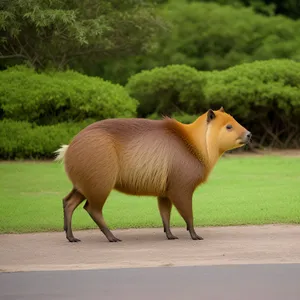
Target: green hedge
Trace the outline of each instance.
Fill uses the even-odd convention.
[[[2,120],[0,123],[0,159],[31,159],[50,158],[54,158],[53,152],[59,148],[63,144],[68,144],[73,137],[82,129],[94,121],[92,120],[86,120],[85,122],[77,123],[63,123],[54,125],[42,126],[38,126],[24,121]]]
[[[130,95],[139,101],[138,110],[138,115],[144,117],[154,113],[157,114],[171,114],[175,112],[183,111],[186,113],[193,113],[206,106],[205,99],[203,93],[203,88],[205,84],[205,76],[203,75],[195,69],[184,65],[170,65],[170,66],[144,71],[135,75],[130,78],[126,87]]]
[[[129,93],[140,101],[139,112],[140,116],[146,116],[153,119],[159,118],[163,115],[170,115],[185,123],[192,122],[196,117],[210,107],[217,109],[222,106],[253,132],[256,143],[265,146],[288,147],[300,147],[300,63],[290,60],[276,60],[258,61],[251,63],[245,63],[222,71],[200,72],[186,66],[173,66],[156,68],[152,70],[139,73],[130,78],[127,87]]]
[[[132,97],[136,97],[140,102],[138,109],[139,115],[154,119],[161,118],[162,114],[172,116],[184,123],[190,123],[200,114],[210,108],[218,109],[221,105],[254,134],[254,142],[261,146],[282,147],[300,147],[300,63],[289,60],[269,60],[242,64],[223,71],[199,72],[192,68],[182,65],[174,65],[163,68],[157,68],[137,74],[130,79],[126,88]],[[63,122],[55,125],[39,126],[35,123],[41,123],[38,118],[34,123],[22,120],[26,119],[26,114],[20,116],[19,121],[5,119],[0,122],[0,159],[30,158],[53,158],[53,153],[62,143],[69,143],[70,139],[88,124],[97,119],[93,118],[80,122]],[[19,79],[23,82],[23,78]]]
[[[234,115],[238,117],[244,124],[248,126],[255,135],[256,142],[263,146],[278,147],[282,148],[291,147],[300,147],[300,63],[289,60],[269,60],[267,61],[259,61],[252,63],[248,63],[236,66],[223,71],[215,71],[207,74],[207,84],[205,87],[205,95],[208,102],[215,107],[222,105]]]
[[[215,71],[207,73],[207,84],[205,87],[205,95],[208,102],[217,105],[223,104],[234,113],[245,119],[260,118],[265,117],[267,112],[277,109],[281,111],[283,115],[287,116],[300,114],[300,63],[289,60],[268,60],[242,64],[223,71]]]
[[[137,101],[129,96],[126,90],[122,86],[111,83],[100,78],[83,75],[73,71],[61,72],[37,73],[33,70],[24,66],[17,66],[0,72],[0,118],[6,118],[31,122],[41,125],[54,124],[61,122],[72,121],[79,122],[88,118],[101,119],[119,117],[128,117],[135,116],[136,112]]]

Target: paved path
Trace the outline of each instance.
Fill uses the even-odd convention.
[[[252,265],[183,267],[165,268],[112,269],[110,270],[28,272],[20,273],[0,273],[0,300],[66,300],[70,299],[75,300],[89,299],[114,300],[120,299],[137,300],[170,299],[175,300],[192,299],[215,300],[299,300],[300,296],[300,264],[285,264],[281,265]]]
[[[183,228],[174,228],[173,232],[178,236],[180,240],[167,241],[162,229],[114,230],[115,235],[124,241],[118,243],[109,243],[99,230],[79,231],[75,235],[83,241],[79,243],[68,243],[63,232],[53,233],[44,233],[15,235],[0,235],[0,271],[16,271],[61,270],[113,268],[172,266],[242,264],[300,263],[300,226],[286,225],[270,225],[266,226],[225,227],[197,228],[197,233],[204,237],[204,241],[195,241],[191,240],[187,231]]]

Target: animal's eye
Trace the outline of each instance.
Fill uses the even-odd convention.
[[[233,128],[231,124],[228,124],[226,127],[227,130],[231,130]]]

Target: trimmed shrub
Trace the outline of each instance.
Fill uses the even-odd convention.
[[[205,94],[207,101],[215,107],[224,106],[225,110],[229,111],[238,118],[256,134],[255,139],[262,145],[281,147],[300,147],[300,63],[289,60],[269,60],[267,61],[259,61],[252,63],[248,63],[236,66],[223,71],[215,71],[207,74],[207,84],[205,87]]]
[[[88,118],[100,120],[105,118],[124,117],[130,117],[135,116],[136,111],[137,101],[129,96],[126,90],[122,86],[111,83],[100,78],[83,75],[73,71],[61,72],[52,72],[39,74],[29,68],[23,66],[19,66],[0,72],[0,117],[31,122],[42,125],[71,121],[79,122]]]
[[[86,120],[85,122],[77,123],[64,123],[46,126],[38,126],[24,121],[2,120],[0,123],[0,159],[26,159],[54,158],[54,151],[58,149],[63,144],[68,144],[73,137],[82,129],[93,122],[93,120]]]
[[[188,113],[198,112],[205,104],[205,99],[203,93],[203,87],[205,83],[205,76],[193,68],[183,65],[172,65],[162,68],[155,68],[151,70],[144,71],[131,77],[126,87],[130,95],[139,101],[138,110],[138,115],[144,117],[154,113],[159,114],[169,115],[173,113],[182,111]]]

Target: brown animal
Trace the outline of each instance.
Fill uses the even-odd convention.
[[[155,196],[158,200],[158,205],[167,239],[177,239],[170,230],[170,217],[172,205],[174,205],[186,223],[190,235],[193,240],[203,240],[195,232],[193,222],[192,200],[193,192],[198,186],[206,181],[217,161],[225,151],[243,146],[250,141],[251,133],[242,126],[222,108],[217,111],[209,110],[192,123],[187,125],[170,118],[165,118],[161,120],[151,120],[135,118],[131,119],[108,119],[93,123],[78,133],[69,145],[65,145],[56,151],[57,155],[56,160],[64,161],[65,170],[73,185],[72,191],[63,199],[64,219],[64,229],[66,233],[66,237],[71,243],[80,241],[73,236],[71,224],[72,215],[77,206],[86,199],[85,209],[109,241],[114,242],[121,241],[108,229],[102,214],[102,210],[109,193],[114,189],[127,194]]]

